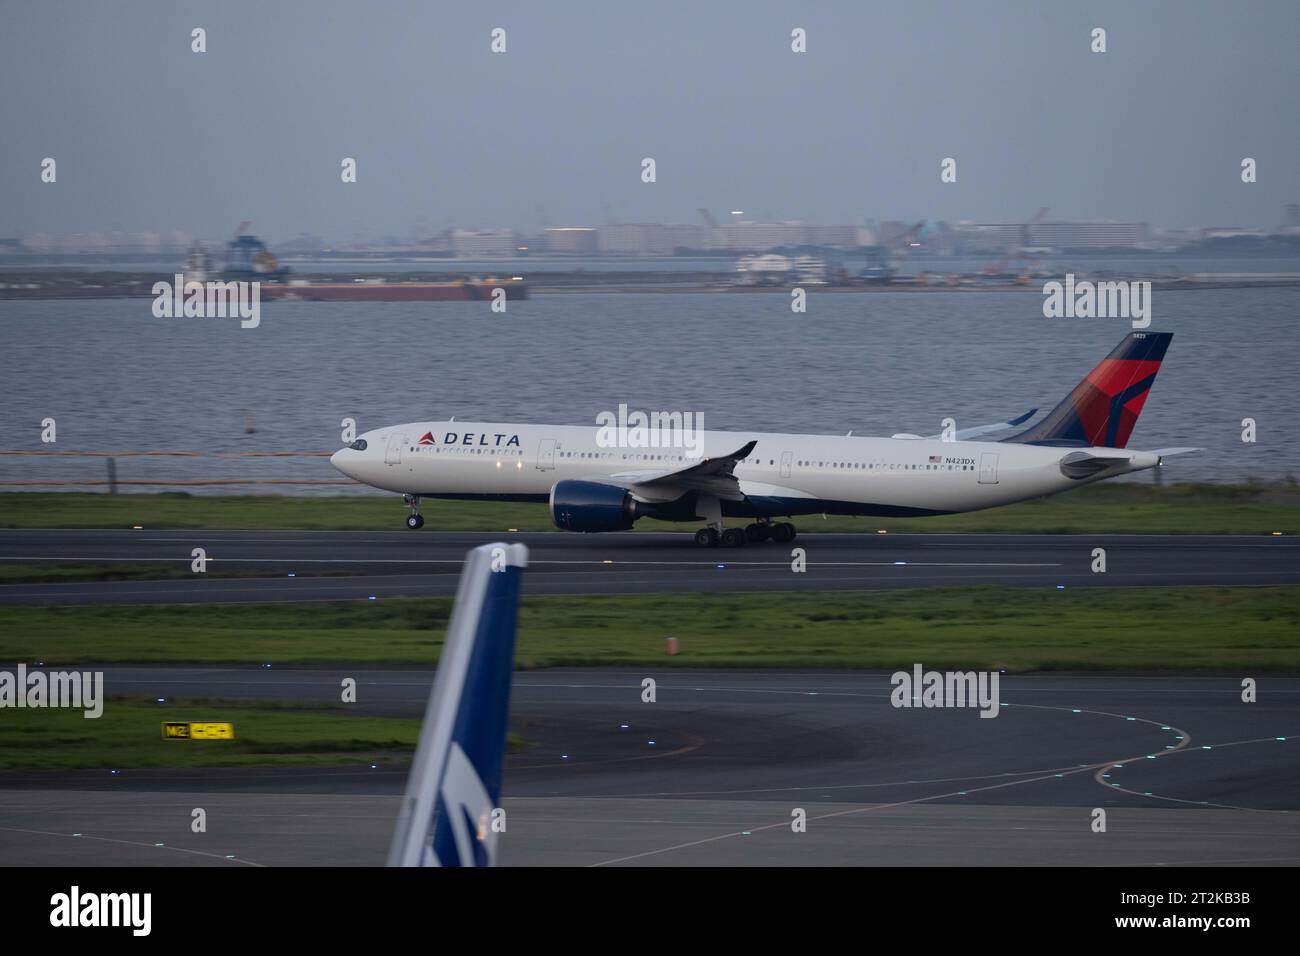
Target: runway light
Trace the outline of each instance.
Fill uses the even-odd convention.
[[[629,724],[623,723],[624,724],[620,724],[620,729],[624,730],[628,730],[629,728]]]
[[[76,837],[80,837],[83,835],[79,832],[77,833],[73,833],[72,836]]]
[[[368,600],[373,601],[377,599],[375,595],[370,595],[369,597],[368,595]]]
[[[613,561],[609,559],[605,559],[600,563],[605,564],[613,564]]]
[[[294,572],[289,572],[287,576],[291,578],[292,578],[296,577],[296,573]]]
[[[1128,721],[1134,721],[1137,719],[1134,717],[1126,717],[1125,719]]]
[[[110,772],[111,775],[116,775],[120,773],[120,771],[116,769],[111,769]]]
[[[1057,584],[1059,585],[1056,585],[1056,589],[1060,590],[1064,590],[1065,589],[1065,585],[1061,584]]]
[[[144,526],[136,525],[135,525],[131,527],[134,530],[142,530]]]
[[[1270,533],[1273,536],[1282,536],[1283,532],[1279,531],[1274,531]]]
[[[1082,712],[1081,711],[1080,709],[1072,709],[1072,712],[1077,714]]]
[[[561,757],[562,760],[566,760],[570,758],[568,754],[562,754]]]
[[[516,528],[508,528],[507,531],[510,532],[516,532],[519,530]]]
[[[165,698],[163,697],[158,697],[155,702],[160,704],[165,703]]]
[[[742,831],[742,835],[747,836],[751,835],[751,831]]]
[[[154,846],[157,847],[163,847],[166,845],[163,843],[155,843]]]
[[[889,532],[885,529],[877,529],[877,533],[880,534],[886,534]]]
[[[899,566],[905,565],[907,563],[904,561],[896,561],[895,560],[894,565]]]
[[[226,855],[225,859],[236,859],[235,855],[231,854],[232,855]]]
[[[1288,739],[1285,737],[1283,737],[1279,736],[1281,737],[1276,737],[1275,740],[1280,741],[1285,741]]]
[[[648,741],[648,745],[653,746],[655,746],[656,742],[654,739]]]
[[[263,669],[268,669],[272,667],[272,663],[264,663],[261,665]]]
[[[725,569],[725,564],[719,564],[715,566],[719,569]]]
[[[1161,727],[1161,730],[1171,730],[1171,727],[1166,725]]]
[[[377,764],[371,764],[370,767],[371,770],[377,769]]]

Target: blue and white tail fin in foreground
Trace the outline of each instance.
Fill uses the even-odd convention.
[[[498,833],[493,815],[499,804],[521,578],[527,563],[527,549],[523,544],[485,544],[470,551],[459,584],[456,599],[388,859],[389,866],[479,866],[495,864]]]

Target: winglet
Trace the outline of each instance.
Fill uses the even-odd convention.
[[[705,459],[708,460],[742,460],[748,457],[752,452],[756,446],[757,440],[752,440],[734,453],[727,455],[718,456],[714,459]]]
[[[493,815],[499,803],[521,577],[527,562],[527,548],[521,544],[485,543],[469,552],[460,581],[442,653],[388,857],[389,866],[459,866],[494,865],[498,833]]]

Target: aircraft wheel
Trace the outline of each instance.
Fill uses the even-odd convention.
[[[707,527],[698,530],[695,534],[694,539],[696,545],[702,547],[713,547],[718,545],[719,541],[719,536],[717,531],[711,527]]]
[[[424,520],[422,516],[418,514],[412,514],[407,517],[406,524],[409,529],[415,530],[421,528],[424,524]]]
[[[797,532],[795,527],[792,523],[784,522],[773,525],[772,532],[772,539],[778,543],[788,543],[794,540]]]
[[[749,525],[744,529],[747,541],[751,543],[759,543],[768,540],[771,535],[771,530],[770,526],[760,523],[754,523]]]
[[[724,530],[721,536],[721,542],[724,547],[738,547],[743,546],[746,542],[746,535],[744,530],[739,528],[729,528]]]

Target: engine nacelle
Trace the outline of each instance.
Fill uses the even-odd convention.
[[[549,504],[554,525],[563,530],[578,532],[599,532],[629,530],[638,516],[637,503],[625,489],[613,485],[581,480],[563,480],[556,483],[551,490]]]

